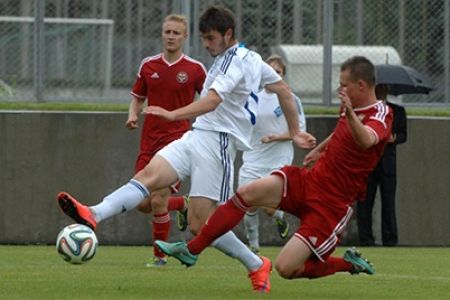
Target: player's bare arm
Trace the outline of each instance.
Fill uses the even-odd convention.
[[[192,103],[188,105],[178,109],[172,111],[168,111],[160,107],[156,106],[149,106],[143,110],[143,114],[151,114],[156,115],[171,121],[187,119],[190,119],[214,110],[220,104],[222,100],[216,92],[216,91],[212,89],[208,91],[207,95]]]
[[[275,83],[269,84],[264,87],[271,92],[276,93],[281,107],[287,121],[289,129],[290,135],[295,145],[300,148],[306,149],[310,149],[316,146],[316,138],[309,133],[300,131],[297,108],[296,104],[293,98],[290,90],[287,84],[282,80]]]
[[[269,84],[264,87],[270,92],[276,93],[281,107],[287,121],[290,134],[293,138],[300,130],[296,105],[293,100],[292,95],[288,86],[283,80],[282,80],[275,83]]]
[[[311,167],[315,164],[320,157],[324,150],[325,150],[326,146],[330,140],[333,135],[333,133],[330,134],[330,135],[315,148],[310,151],[304,158],[303,163],[304,166]]]
[[[348,123],[350,127],[353,138],[359,147],[364,150],[369,148],[373,146],[377,143],[377,139],[374,133],[369,129],[361,122],[354,111],[350,100],[344,89],[339,92],[339,97],[341,100],[341,105],[343,106]]]
[[[138,124],[137,122],[145,101],[145,98],[139,98],[133,95],[130,104],[129,109],[128,118],[125,124],[126,128],[130,129],[131,130],[138,128]]]
[[[277,134],[270,134],[262,137],[261,140],[262,143],[267,143],[279,141],[283,141],[292,140],[291,136],[289,132],[283,132],[285,133]]]

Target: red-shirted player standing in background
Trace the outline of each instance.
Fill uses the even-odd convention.
[[[187,105],[193,102],[196,92],[200,94],[206,75],[206,69],[201,63],[183,54],[182,48],[187,36],[187,22],[185,17],[180,15],[170,15],[165,18],[162,27],[162,38],[164,50],[161,54],[145,58],[140,65],[136,81],[131,92],[132,98],[129,109],[129,116],[125,125],[129,130],[138,128],[138,119],[147,98],[148,105],[160,106],[170,111]],[[140,141],[140,149],[135,168],[136,173],[145,167],[154,155],[162,148],[171,142],[179,138],[192,127],[189,119],[171,122],[157,116],[146,113]],[[167,189],[152,192],[151,197],[142,202],[138,207],[141,212],[148,213],[153,213],[153,240],[167,240],[170,228],[170,216],[168,211],[184,209],[184,200],[182,196],[169,198],[172,191]],[[150,265],[161,266],[165,265],[166,261],[164,253],[155,246],[154,251],[154,262]],[[156,205],[159,201],[152,201],[158,197],[164,199],[164,205]]]
[[[333,133],[305,157],[304,162],[308,167],[287,166],[267,176],[240,187],[232,198],[214,212],[196,237],[187,244],[183,242],[175,243],[155,242],[165,253],[183,261],[195,262],[199,253],[218,237],[230,230],[239,223],[248,209],[254,206],[278,208],[301,218],[300,228],[282,249],[274,265],[281,276],[286,279],[323,277],[337,272],[364,273],[373,274],[374,270],[371,264],[366,260],[353,248],[347,250],[343,257],[329,256],[334,250],[345,227],[352,213],[351,205],[358,194],[364,193],[366,186],[366,179],[377,163],[390,136],[392,121],[392,111],[386,104],[376,98],[374,90],[375,86],[375,73],[373,64],[365,57],[358,56],[349,59],[341,65],[339,95],[341,102],[340,118]]]

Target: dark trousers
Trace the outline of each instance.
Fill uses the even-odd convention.
[[[383,246],[396,246],[398,242],[396,216],[395,207],[396,177],[391,175],[386,175],[376,169],[368,178],[368,182],[366,198],[364,202],[358,201],[357,204],[357,219],[360,244],[362,246],[374,246],[375,242],[372,229],[372,213],[378,186],[380,187],[381,203],[381,222],[382,242]]]

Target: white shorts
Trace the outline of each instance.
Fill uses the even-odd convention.
[[[268,175],[270,175],[270,173],[278,168],[273,169],[273,168],[254,167],[243,164],[239,170],[239,186],[241,186]]]
[[[226,133],[195,129],[185,133],[181,139],[174,141],[159,151],[157,154],[165,158],[171,165],[177,173],[180,181],[190,176],[190,182],[191,186],[189,194],[192,197],[205,197],[212,200],[220,202],[225,202],[231,196],[232,192],[234,176],[234,161],[236,154],[236,141],[234,137]]]

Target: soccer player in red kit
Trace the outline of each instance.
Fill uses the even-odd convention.
[[[331,256],[352,213],[351,205],[358,194],[364,193],[366,186],[366,179],[377,163],[390,136],[392,121],[392,111],[386,104],[376,98],[374,90],[375,86],[375,73],[373,64],[366,57],[356,56],[349,59],[342,64],[340,72],[340,86],[338,90],[341,106],[339,120],[335,129],[331,135],[305,156],[304,163],[305,167],[286,166],[265,177],[240,187],[232,198],[214,212],[196,237],[188,243],[171,243],[156,241],[157,245],[167,254],[173,256],[182,262],[189,261],[192,265],[196,260],[198,255],[213,241],[239,223],[248,209],[254,206],[277,208],[297,216],[301,219],[301,224],[294,236],[284,246],[276,260],[275,266],[280,276],[287,279],[302,278],[316,278],[342,272],[374,274],[373,266],[353,248],[347,250],[343,257]]]
[[[138,118],[141,113],[146,99],[148,104],[160,106],[170,111],[187,105],[193,102],[196,93],[201,92],[206,75],[206,68],[199,62],[182,53],[182,48],[187,36],[187,22],[185,17],[180,15],[170,15],[165,18],[162,27],[162,38],[164,50],[161,54],[145,58],[140,65],[136,81],[131,91],[132,98],[129,109],[129,116],[125,126],[131,130],[138,127]],[[191,128],[190,120],[169,121],[154,115],[146,114],[140,141],[140,150],[135,167],[136,173],[144,168],[159,150],[171,142],[178,139]],[[168,200],[171,193],[171,189],[162,189],[154,193],[137,207],[140,211],[146,213],[153,213],[153,240],[167,240],[170,228],[170,216],[168,211],[184,209],[185,202],[183,196],[173,197]],[[166,262],[165,255],[155,246],[153,266],[163,266]],[[156,197],[165,201],[155,201]],[[172,190],[176,191],[175,185]]]

